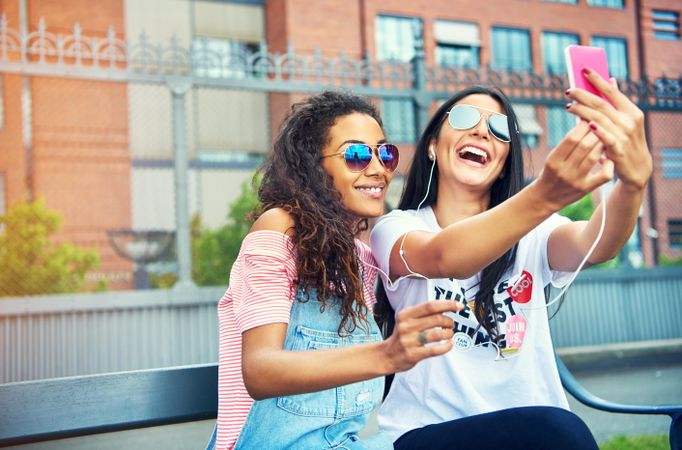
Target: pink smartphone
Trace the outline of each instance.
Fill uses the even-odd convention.
[[[586,66],[597,72],[603,78],[608,81],[609,77],[608,65],[606,53],[603,48],[577,45],[570,45],[565,48],[565,55],[569,81],[571,88],[581,88],[596,95],[608,100],[605,96],[600,93],[583,75],[582,71]]]

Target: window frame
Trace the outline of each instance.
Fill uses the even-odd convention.
[[[680,13],[679,11],[651,9],[652,23],[652,27],[654,38],[659,40],[678,41],[681,39],[680,26]],[[667,29],[664,27],[668,24],[672,25],[672,29]],[[668,14],[672,17],[663,17]],[[660,17],[656,17],[658,13]]]
[[[549,35],[565,37],[576,37],[575,42],[571,43],[575,45],[580,45],[580,34],[569,32],[563,32],[548,30],[543,30],[541,34],[542,55],[543,61],[543,69],[546,75],[564,75],[566,72],[565,57],[562,49],[561,53],[558,58],[562,63],[561,69],[554,72],[548,66],[548,62],[546,48],[546,39]],[[560,43],[561,48],[572,44],[566,44]]]
[[[491,50],[491,65],[494,70],[514,72],[524,72],[529,73],[533,71],[532,46],[533,45],[531,37],[530,29],[506,26],[492,26],[490,30],[491,36],[490,44]],[[507,33],[516,32],[526,34],[528,51],[527,58],[527,66],[521,69],[517,69],[513,67],[499,67],[496,58],[496,48],[495,43],[496,39],[495,34],[503,31]],[[509,40],[507,35],[507,40]]]
[[[624,10],[626,5],[624,0],[587,0],[587,5],[591,7],[598,7],[612,9]],[[620,6],[615,6],[608,4],[616,1],[620,1]]]
[[[628,54],[628,42],[627,38],[618,36],[598,35],[592,35],[590,38],[590,45],[600,47],[605,49],[607,55],[607,59],[609,67],[609,72],[611,76],[621,80],[625,80],[629,79],[630,73],[630,62]],[[625,60],[625,76],[623,76],[614,72],[614,67],[620,67],[613,62],[614,54],[609,52],[608,46],[597,43],[596,44],[594,39],[613,42],[622,42]]]
[[[382,39],[380,39],[380,28],[379,24],[382,19],[404,20],[411,22],[412,27],[417,23],[419,27],[419,34],[423,40],[423,31],[424,29],[422,17],[404,15],[390,14],[377,14],[375,17],[375,57],[377,61],[404,62],[408,62],[412,60],[414,56],[415,42],[414,38],[415,34],[413,29],[411,36],[412,47],[408,53],[410,58],[404,57],[388,57],[383,55],[384,51],[380,50],[382,45]]]
[[[661,165],[663,173],[663,178],[667,180],[682,180],[682,148],[665,148],[661,150]]]
[[[668,240],[668,244],[670,249],[675,250],[682,250],[682,218],[670,218],[670,216],[667,220]],[[675,230],[675,233],[671,232],[671,228]],[[674,242],[674,236],[677,239]]]

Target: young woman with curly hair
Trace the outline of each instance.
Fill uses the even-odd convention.
[[[384,342],[372,314],[376,273],[369,247],[356,238],[367,226],[367,219],[383,214],[384,196],[398,162],[398,148],[386,142],[377,110],[363,98],[344,93],[325,92],[294,105],[282,126],[265,166],[259,196],[263,208],[241,247],[230,276],[230,286],[218,305],[220,330],[219,405],[217,431],[209,447],[222,449],[333,448],[360,449],[392,449],[392,442],[381,433],[362,441],[357,434],[364,427],[367,416],[382,399],[384,375],[413,367],[420,360],[450,351],[453,321],[442,313],[459,311],[461,306],[453,302],[427,302],[399,313],[394,333]]]

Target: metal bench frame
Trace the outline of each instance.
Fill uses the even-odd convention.
[[[153,426],[215,418],[217,414],[217,364],[190,366],[14,383],[0,385],[0,447],[5,446]],[[593,408],[614,413],[668,415],[672,419],[669,436],[672,450],[682,450],[682,405],[665,405],[655,406],[618,404],[600,398],[587,391],[574,377],[558,356],[556,360],[564,388],[579,401]]]

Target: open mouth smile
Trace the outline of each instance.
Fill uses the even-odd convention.
[[[476,165],[485,166],[490,159],[488,152],[480,148],[472,146],[465,146],[457,151],[459,158],[476,163]]]

